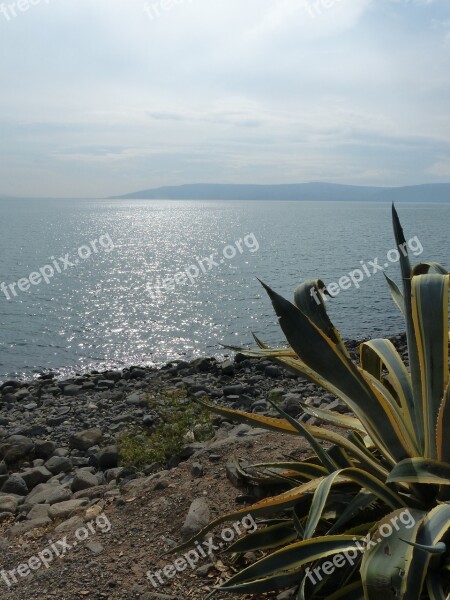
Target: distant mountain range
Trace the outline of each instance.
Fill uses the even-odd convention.
[[[450,183],[436,184],[428,184],[400,187],[374,187],[325,183],[304,183],[297,184],[262,185],[244,184],[191,184],[154,188],[119,196],[114,196],[110,199],[208,200],[275,200],[314,201],[346,201],[423,202],[441,202],[450,200]]]

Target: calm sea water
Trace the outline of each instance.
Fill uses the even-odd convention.
[[[132,364],[160,364],[176,358],[225,354],[220,344],[250,345],[252,331],[268,342],[279,343],[283,339],[270,304],[256,276],[290,299],[297,284],[307,278],[321,278],[329,284],[378,256],[380,264],[388,264],[387,252],[394,247],[389,204],[278,202],[218,202],[76,200],[0,201],[0,283],[4,282],[8,294],[0,290],[0,381],[12,377],[28,377],[47,369],[57,370],[63,375],[93,369],[123,367]],[[342,291],[328,304],[330,315],[345,337],[356,338],[394,334],[403,330],[402,319],[390,298],[382,272],[378,272],[355,287]],[[437,260],[448,265],[448,225],[450,221],[450,204],[400,204],[398,208],[407,239],[417,237],[423,252],[416,260]],[[16,297],[8,286],[46,266],[53,266],[54,276],[34,286],[24,281]],[[181,274],[168,290],[157,290],[157,282],[189,269],[193,276],[199,270],[199,275],[191,281]],[[399,281],[398,264],[390,263],[387,272]],[[215,251],[214,264],[202,261],[204,273],[198,262]]]

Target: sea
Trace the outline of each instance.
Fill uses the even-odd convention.
[[[245,347],[253,345],[252,332],[270,344],[281,345],[285,343],[277,318],[259,279],[292,301],[295,288],[304,280],[321,279],[336,296],[327,302],[328,313],[344,338],[358,339],[396,335],[404,330],[403,318],[391,299],[383,272],[401,284],[397,250],[393,236],[389,203],[348,202],[91,200],[87,199],[1,199],[0,210],[0,382],[10,379],[31,379],[43,372],[54,371],[61,377],[94,370],[120,369],[132,365],[160,366],[172,360],[187,360],[202,356],[229,356],[226,345]],[[413,262],[438,261],[449,267],[449,243],[450,203],[401,203],[397,207]]]

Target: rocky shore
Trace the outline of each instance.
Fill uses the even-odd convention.
[[[124,489],[136,488],[156,475],[167,475],[171,469],[188,460],[192,477],[202,477],[201,457],[207,455],[210,463],[229,438],[243,442],[250,428],[233,424],[220,417],[213,419],[215,434],[208,442],[187,441],[182,451],[167,464],[149,464],[137,472],[121,465],[117,443],[118,437],[129,429],[137,426],[151,432],[161,419],[158,410],[148,405],[148,393],[159,394],[167,390],[187,390],[186,402],[205,395],[212,401],[222,405],[262,414],[274,414],[266,399],[275,400],[290,415],[312,422],[313,418],[302,413],[301,403],[309,403],[342,412],[346,410],[338,399],[268,361],[252,360],[238,354],[231,359],[221,362],[208,358],[171,363],[160,369],[133,367],[120,371],[95,372],[61,381],[49,373],[32,382],[7,381],[0,385],[0,544],[38,528],[55,525],[60,532],[75,522],[79,513],[94,509],[100,503],[119,502]],[[406,352],[406,338],[402,335],[391,339],[403,356]],[[351,354],[357,359],[359,341],[349,341],[347,345]]]

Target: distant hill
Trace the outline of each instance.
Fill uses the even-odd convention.
[[[400,187],[374,187],[325,183],[304,183],[297,184],[262,185],[246,184],[190,184],[175,186],[170,186],[144,190],[129,194],[118,196],[114,196],[110,199],[208,200],[287,200],[310,201],[348,201],[423,202],[441,202],[450,200],[450,184],[428,184]]]

